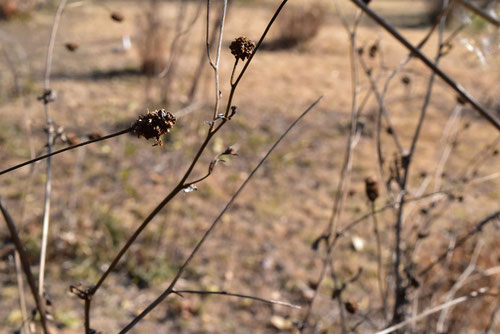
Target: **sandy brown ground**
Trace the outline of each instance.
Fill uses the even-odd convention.
[[[218,166],[210,178],[199,184],[196,192],[180,195],[154,220],[95,297],[92,312],[92,327],[107,333],[117,332],[166,288],[172,276],[220,210],[272,143],[309,104],[322,95],[324,100],[295,129],[271,157],[208,240],[177,286],[182,289],[225,290],[306,305],[320,269],[322,253],[311,251],[311,243],[323,232],[329,217],[342,162],[349,123],[351,87],[347,37],[330,3],[326,5],[327,19],[317,38],[293,50],[258,53],[239,88],[234,102],[239,108],[238,114],[213,141],[194,174],[202,176],[212,158],[228,145],[236,145],[239,155]],[[47,286],[53,305],[52,310],[61,334],[82,332],[83,305],[67,291],[70,284],[93,284],[134,229],[176,183],[188,165],[204,135],[213,107],[213,74],[206,68],[194,108],[182,117],[162,148],[129,135],[55,157]],[[140,61],[136,48],[127,53],[114,53],[123,34],[131,34],[136,47],[138,6],[137,2],[110,2],[108,6],[123,13],[127,20],[120,24],[109,21],[109,13],[100,6],[82,6],[65,11],[55,48],[52,84],[59,96],[50,111],[57,124],[82,137],[95,130],[109,133],[125,127],[148,108],[164,107],[159,101],[161,82],[136,74]],[[461,236],[489,213],[499,209],[500,190],[498,178],[463,186],[459,179],[475,154],[495,139],[497,132],[465,105],[456,144],[445,168],[443,184],[464,201],[445,201],[427,232],[431,234],[414,252],[420,268],[447,247],[454,234]],[[271,333],[285,330],[291,321],[301,321],[305,311],[220,296],[202,297],[186,295],[183,299],[173,295],[137,326],[136,333]],[[0,23],[0,29],[16,39],[26,51],[29,74],[23,81],[25,96],[14,98],[3,92],[0,101],[0,158],[2,169],[29,158],[31,144],[37,153],[44,151],[44,113],[36,97],[40,94],[44,55],[54,11],[47,9],[33,14],[28,20]],[[344,237],[336,248],[335,265],[341,280],[348,280],[361,266],[364,270],[361,279],[345,291],[345,296],[359,304],[362,315],[374,311],[379,305],[376,277],[375,246],[371,223],[368,219]],[[1,194],[17,223],[33,262],[38,263],[45,164],[39,163],[31,173],[28,167],[0,177]],[[421,186],[423,171],[432,176],[440,157],[440,137],[456,102],[456,94],[438,79],[417,150],[410,183],[411,195]],[[498,111],[498,56],[493,53],[487,57],[487,66],[458,42],[440,66],[490,109]],[[395,126],[405,147],[409,147],[430,73],[415,59],[392,83],[387,99]],[[375,146],[376,101],[371,97],[361,117],[366,129],[354,153],[351,190],[340,227],[370,210],[364,194],[364,177],[378,175]],[[256,1],[235,5],[228,19],[221,62],[222,101],[228,95],[228,82],[233,60],[226,45],[240,34],[257,40],[278,1]],[[184,41],[186,48],[179,65],[169,110],[176,113],[185,100],[204,41],[202,24],[200,20]],[[22,326],[13,264],[6,256],[0,263],[1,276],[0,303],[0,333],[10,333]],[[431,278],[425,278],[424,296],[442,276],[446,284],[438,285],[440,294],[425,298],[420,310],[443,301],[443,295],[464,269],[478,240],[474,238]],[[368,47],[380,40],[384,66],[391,70],[407,53],[389,36],[366,21],[359,30],[359,46]],[[338,333],[338,306],[330,298],[334,282],[327,278],[312,314],[322,333]],[[490,314],[495,299],[484,298],[457,309],[454,318],[461,332],[484,329],[485,319],[471,316],[479,313]],[[490,225],[481,236],[484,243],[477,266],[482,269],[499,265],[500,255],[496,243],[498,231]],[[384,261],[389,272],[393,237],[394,213],[388,212],[379,216],[382,232]],[[430,199],[410,207],[404,234],[408,241],[415,239],[415,226],[420,226],[428,219],[420,212],[430,204]],[[416,5],[410,13],[401,5],[379,3],[374,6],[389,18],[420,15],[422,9]],[[500,172],[499,155],[480,160],[476,178]],[[414,44],[424,36],[426,28],[403,28],[399,30]],[[173,3],[162,8],[167,28],[172,28],[176,7]],[[2,61],[2,90],[10,89],[12,81],[6,63]],[[360,334],[384,326],[375,315],[374,322],[359,327]],[[349,246],[353,237],[363,238],[366,247],[357,253]],[[380,60],[365,58],[375,75],[389,73],[380,69]],[[385,154],[389,160],[395,151],[390,138],[384,135]],[[434,58],[436,38],[432,38],[424,52]],[[475,33],[465,32],[461,37],[472,43],[480,40]],[[79,49],[71,54],[63,47],[66,42],[78,43]],[[368,93],[368,83],[362,75],[361,97]],[[384,191],[376,206],[382,206],[390,199]],[[362,318],[354,314],[347,319],[352,326]],[[404,74],[412,79],[407,87],[400,82]],[[3,248],[9,243],[6,231],[2,230]],[[473,282],[458,293],[462,294],[477,286]],[[426,192],[434,191],[432,182]],[[278,34],[272,29],[270,39]]]

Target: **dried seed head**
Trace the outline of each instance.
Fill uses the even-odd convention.
[[[152,112],[147,111],[146,115],[141,115],[137,120],[133,126],[134,131],[138,137],[142,136],[147,139],[154,138],[156,139],[156,145],[163,145],[160,136],[169,132],[172,127],[176,124],[176,118],[172,113],[168,112],[164,109],[159,109]]]
[[[75,43],[69,42],[70,43],[66,43],[65,46],[68,51],[73,52],[77,50],[79,46],[79,45]]]
[[[103,132],[99,130],[95,130],[87,135],[87,136],[89,139],[90,140],[98,139],[104,136],[105,135],[104,132]]]
[[[368,198],[371,202],[373,202],[378,198],[379,194],[378,185],[374,178],[372,177],[367,177],[365,180],[365,186],[366,194]]]
[[[349,313],[354,314],[358,312],[359,308],[356,302],[352,301],[346,301],[344,304],[344,305],[346,309]]]
[[[457,95],[457,103],[461,105],[465,105],[467,102],[467,101],[463,96],[459,95],[458,97]]]
[[[240,59],[243,61],[251,56],[254,51],[255,47],[255,43],[253,42],[249,39],[245,37],[240,37],[236,39],[230,44],[230,49],[232,54],[234,55],[236,59]]]
[[[72,146],[76,145],[80,143],[80,140],[77,134],[73,133],[66,133],[64,138],[66,143],[71,146]]]
[[[407,86],[408,85],[411,83],[411,78],[408,76],[406,75],[402,77],[401,80],[402,83]]]
[[[378,50],[378,46],[377,44],[373,44],[370,48],[369,51],[369,55],[372,59],[373,58],[377,55]]]
[[[111,16],[111,19],[117,22],[122,22],[124,19],[124,17],[121,13],[117,12],[112,12],[110,18]]]

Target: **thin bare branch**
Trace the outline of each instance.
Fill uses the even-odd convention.
[[[52,65],[52,61],[54,46],[61,16],[68,0],[61,0],[57,9],[54,19],[48,45],[46,59],[44,81],[43,83],[44,91],[41,99],[44,105],[47,130],[47,154],[51,153],[54,137],[54,125],[49,112],[49,106],[53,93],[50,86],[50,77]],[[50,219],[51,178],[52,174],[50,155],[47,159],[47,161],[44,204],[42,230],[42,237],[40,251],[40,258],[39,281],[38,287],[40,297],[43,298],[44,291],[45,271],[46,258]]]
[[[463,245],[463,244],[473,236],[482,231],[483,228],[489,223],[495,220],[500,219],[500,211],[497,211],[492,214],[488,216],[478,223],[476,224],[475,228],[467,233],[456,241],[455,245],[450,249],[448,249],[439,256],[434,261],[419,272],[418,275],[421,276],[425,275],[430,272],[431,269],[437,264],[446,259],[447,255]]]
[[[208,237],[224,215],[229,209],[233,203],[263,164],[274,150],[285,137],[305,115],[306,115],[318,104],[322,97],[320,97],[303,112],[289,127],[278,139],[260,161],[240,187],[238,189],[205,233],[191,253],[180,268],[170,284],[164,292],[142,312],[136,317],[125,327],[119,333],[126,333],[131,329],[166,298],[169,294],[173,293],[175,285],[182,275],[187,267],[198,252]]]
[[[285,302],[274,300],[257,297],[253,296],[234,293],[223,291],[210,291],[188,290],[175,290],[175,289],[171,292],[177,294],[181,294],[185,293],[188,294],[211,295],[222,295],[235,297],[254,300],[270,304],[284,306],[298,309],[302,308],[300,306]]]
[[[470,10],[471,11],[475,14],[481,17],[490,23],[496,26],[496,27],[500,27],[500,21],[496,18],[491,15],[486,11],[472,2],[465,0],[453,0],[457,3]]]
[[[87,141],[55,151],[40,156],[29,160],[11,167],[5,169],[0,171],[0,175],[2,175],[22,167],[32,164],[36,162],[53,156],[64,152],[78,148],[84,146],[97,142],[109,139],[118,136],[131,132],[134,128],[128,128],[114,133]]]
[[[387,31],[392,35],[402,44],[417,57],[430,69],[444,81],[462,97],[469,103],[487,120],[498,130],[500,131],[500,120],[478,102],[461,86],[438,67],[434,65],[432,61],[423,54],[419,49],[414,46],[382,18],[372,10],[361,0],[350,0]]]
[[[376,334],[386,334],[391,333],[408,325],[414,322],[422,320],[431,315],[444,309],[446,309],[469,300],[487,295],[492,288],[490,287],[483,287],[471,293],[440,305],[436,306],[425,311],[414,317],[408,319],[402,322],[390,327],[380,331],[376,332]]]
[[[31,331],[26,304],[26,300],[24,290],[24,282],[22,274],[22,267],[20,257],[18,252],[14,250],[14,261],[16,273],[16,277],[18,288],[19,299],[21,312],[23,321],[23,327],[26,334],[32,333]]]
[[[30,267],[29,258],[19,237],[16,229],[15,224],[3,202],[3,200],[0,196],[0,211],[1,211],[8,228],[12,240],[20,257],[22,268],[25,274],[32,294],[36,304],[37,309],[40,315],[41,323],[44,333],[49,333],[47,326],[47,321],[46,317],[45,306],[39,295],[37,291],[36,283]]]

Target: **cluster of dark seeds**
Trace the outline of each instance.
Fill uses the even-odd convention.
[[[160,136],[169,132],[172,127],[176,124],[176,118],[172,113],[168,112],[164,109],[159,109],[152,112],[148,110],[146,114],[139,117],[133,126],[134,131],[138,137],[142,136],[147,139],[154,138],[156,139],[156,144],[163,145]]]
[[[239,37],[230,44],[230,48],[231,52],[235,57],[236,59],[240,59],[243,61],[251,56],[254,51],[256,44],[249,39],[245,37]]]

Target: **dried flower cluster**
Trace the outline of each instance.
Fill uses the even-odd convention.
[[[249,39],[245,37],[239,37],[230,44],[230,48],[231,52],[235,57],[236,59],[240,59],[243,61],[251,56],[254,51],[256,44]]]
[[[365,180],[365,186],[366,194],[368,198],[371,202],[373,202],[378,198],[379,194],[378,185],[374,178],[372,177],[367,177]]]
[[[164,109],[159,109],[152,112],[148,110],[146,114],[139,116],[133,127],[134,131],[138,137],[142,136],[147,139],[154,138],[156,139],[156,144],[163,145],[160,136],[169,132],[172,127],[176,124],[176,118],[172,113],[168,112]]]

